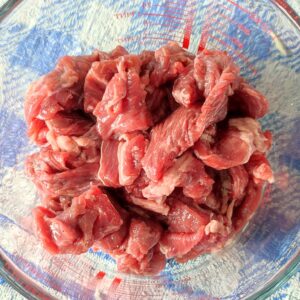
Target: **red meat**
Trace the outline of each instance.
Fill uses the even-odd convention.
[[[259,123],[253,119],[249,118],[238,118],[236,119],[231,119],[227,122],[229,126],[225,133],[222,129],[220,133],[214,133],[212,136],[208,133],[204,133],[194,147],[194,152],[198,158],[199,158],[207,165],[215,169],[221,170],[244,164],[248,162],[252,154],[256,151],[265,152],[268,148],[268,141],[261,130]]]
[[[122,272],[128,273],[139,274],[150,275],[154,275],[160,272],[165,267],[166,261],[165,257],[160,251],[158,247],[154,247],[144,256],[142,260],[138,261],[137,259],[132,256],[128,254],[124,254],[117,257],[117,262],[118,270]]]
[[[169,232],[165,232],[162,237],[159,244],[161,252],[167,257],[165,258],[181,257],[189,252],[195,246],[200,242],[204,234],[204,226],[201,226],[198,231],[194,233],[185,233]]]
[[[160,86],[168,81],[173,80],[180,74],[189,63],[193,60],[194,56],[180,47],[179,45],[173,42],[169,42],[168,44],[155,51],[155,62],[154,69],[151,74],[150,79],[151,83],[156,87]]]
[[[159,242],[162,230],[158,223],[147,221],[146,223],[145,221],[133,218],[131,221],[129,229],[129,237],[127,243],[126,253],[127,253],[134,257],[138,260],[141,260],[149,251],[152,248]]]
[[[88,163],[80,158],[68,153],[62,152],[55,152],[51,150],[42,150],[42,151],[31,155],[27,159],[25,164],[27,175],[32,179],[39,191],[42,197],[50,196],[54,197],[59,196],[77,196],[89,188],[91,183],[98,183],[97,174],[99,166],[98,162]]]
[[[97,118],[98,131],[103,139],[107,139],[112,136],[135,131],[148,129],[151,124],[151,118],[146,105],[145,100],[146,94],[143,88],[142,88],[140,79],[137,73],[129,68],[129,71],[124,74],[117,73],[110,81],[104,93],[102,101],[98,103],[94,111],[94,114]]]
[[[118,162],[118,153],[119,141],[115,140],[106,140],[102,142],[101,147],[101,151],[100,166],[98,174],[98,177],[102,184],[106,186],[113,187],[120,187],[119,179]]]
[[[206,173],[204,169],[204,165],[200,161],[195,158],[191,152],[187,151],[179,158],[175,162],[173,166],[166,171],[161,179],[157,182],[151,181],[148,186],[142,190],[144,198],[157,199],[161,197],[170,195],[176,187],[182,187],[184,195],[197,199],[197,198],[206,197],[210,192],[212,187],[213,181]]]
[[[244,116],[248,116],[252,118],[260,118],[264,116],[267,112],[269,108],[269,104],[265,97],[246,82],[242,82],[239,88],[236,90],[234,95],[230,98],[229,105],[229,110],[237,114]]]
[[[256,152],[258,153],[253,154],[250,159],[246,167],[249,173],[252,177],[255,183],[259,184],[260,183],[267,181],[270,183],[274,183],[274,178],[272,169],[269,162],[268,161],[263,153],[262,153]]]
[[[168,230],[172,232],[189,233],[194,233],[198,231],[200,227],[209,223],[210,217],[208,212],[184,203],[179,200],[175,199],[171,204],[171,208],[169,212],[167,222],[169,226]]]
[[[199,90],[198,90],[194,76],[194,70],[192,65],[188,65],[184,70],[178,77],[175,81],[173,86],[172,95],[173,95],[175,100],[180,104],[186,107],[189,107],[199,99],[201,95]]]
[[[174,112],[162,123],[154,127],[151,132],[151,138],[148,149],[143,160],[143,166],[147,175],[151,180],[156,181],[162,177],[164,171],[174,163],[174,159],[194,144],[201,136],[205,128],[213,123],[219,122],[225,118],[227,111],[228,94],[232,84],[236,81],[237,73],[237,69],[234,64],[229,64],[223,71],[217,83],[212,89],[202,106],[196,105],[188,109],[181,107]]]
[[[89,190],[77,197],[73,198],[71,206],[62,212],[55,214],[48,210],[42,207],[38,207],[34,209],[34,215],[37,233],[39,237],[42,241],[45,248],[52,253],[71,253],[76,254],[86,252],[92,245],[95,240],[100,239],[110,234],[119,230],[123,222],[119,214],[106,195],[101,190],[92,185]]]
[[[171,108],[170,110],[169,104],[166,100],[168,96],[168,92],[166,88],[157,88],[147,94],[146,99],[147,106],[151,114],[153,124],[156,124],[161,121],[171,113]]]
[[[151,180],[156,181],[162,177],[166,169],[172,165],[177,156],[181,155],[185,150],[192,146],[198,139],[201,134],[201,126],[199,127],[197,122],[201,113],[201,105],[195,105],[189,108],[180,107],[161,123],[152,128],[150,142],[142,162],[143,167],[147,175]]]
[[[118,148],[117,154],[118,160],[118,164],[119,180],[120,184],[124,186],[127,185],[131,185],[137,178],[140,174],[142,168],[141,161],[145,153],[146,148],[148,142],[143,134],[135,133],[128,133],[120,136],[120,142]]]
[[[92,113],[96,106],[101,101],[107,85],[117,71],[116,62],[115,60],[101,60],[101,61],[93,63],[86,77],[84,85],[84,110],[89,113]]]
[[[246,195],[241,205],[234,211],[233,216],[233,223],[236,231],[238,231],[244,227],[251,218],[256,210],[257,210],[261,202],[263,185],[262,183],[256,184],[251,180],[250,181],[247,188]]]
[[[65,56],[59,60],[54,70],[42,77],[31,85],[27,93],[25,104],[25,116],[28,126],[28,134],[31,139],[38,144],[45,144],[44,135],[39,132],[45,129],[44,120],[48,120],[53,118],[57,112],[64,111],[70,112],[81,108],[81,103],[80,99],[83,88],[85,77],[92,63],[98,59],[98,55],[96,53],[89,56],[76,56],[78,57]]]
[[[80,136],[86,133],[94,124],[94,122],[89,118],[78,112],[67,113],[65,112],[59,112],[51,119],[46,121],[46,124],[49,130],[53,131],[55,134],[59,135],[76,136]]]
[[[126,200],[130,203],[132,203],[147,210],[149,210],[158,213],[162,215],[167,215],[170,209],[167,203],[164,200],[166,199],[159,199],[157,200],[149,199],[142,197],[137,197],[130,194],[126,196]]]
[[[258,208],[264,183],[274,181],[272,169],[265,155],[272,145],[272,135],[270,131],[263,132],[257,119],[265,115],[268,109],[268,101],[239,75],[239,69],[226,52],[206,49],[194,56],[175,43],[171,42],[155,51],[144,51],[138,55],[130,54],[120,45],[108,53],[97,50],[91,56],[64,57],[59,60],[54,70],[33,83],[28,92],[25,103],[25,114],[29,137],[40,146],[40,151],[28,156],[25,164],[26,172],[36,186],[43,204],[32,211],[37,235],[47,251],[53,254],[63,253],[78,254],[86,252],[90,248],[108,253],[115,259],[119,271],[134,274],[155,275],[164,268],[167,258],[173,258],[180,262],[185,262],[202,254],[220,250],[244,227]]]

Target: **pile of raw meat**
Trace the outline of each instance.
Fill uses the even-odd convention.
[[[174,43],[169,43],[156,51],[144,51],[138,55],[129,54],[125,49],[119,46],[109,53],[98,51],[89,56],[65,56],[59,60],[54,70],[47,74],[31,85],[25,103],[25,112],[29,136],[33,142],[40,146],[40,151],[29,156],[26,162],[26,171],[38,189],[42,204],[33,210],[37,234],[46,249],[53,254],[62,253],[80,254],[92,247],[110,254],[116,260],[119,271],[140,274],[156,274],[163,269],[168,258],[174,258],[179,262],[185,262],[202,254],[220,249],[247,223],[259,205],[263,185],[265,181],[273,182],[272,170],[265,156],[272,143],[271,132],[263,132],[257,119],[265,115],[268,109],[268,102],[263,96],[240,77],[239,69],[225,52],[205,50],[195,56]]]

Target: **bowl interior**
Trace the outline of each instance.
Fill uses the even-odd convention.
[[[300,206],[299,201],[300,151],[299,134],[300,126],[299,109],[300,55],[299,28],[271,1],[217,1],[127,1],[70,1],[24,1],[15,7],[2,22],[0,28],[0,80],[1,86],[0,99],[0,252],[5,264],[1,271],[11,275],[32,295],[42,295],[46,293],[58,298],[66,295],[74,299],[80,295],[90,299],[109,294],[112,298],[133,299],[181,299],[205,296],[225,299],[256,295],[280,278],[297,262],[300,240]],[[270,112],[262,121],[263,126],[271,130],[275,139],[269,158],[275,172],[276,183],[266,187],[261,207],[246,229],[234,242],[221,252],[200,257],[183,265],[170,260],[166,268],[159,276],[151,277],[130,276],[118,273],[114,262],[107,254],[90,252],[76,257],[69,255],[52,257],[44,251],[32,233],[31,222],[31,210],[38,202],[34,187],[24,174],[23,163],[25,156],[36,148],[27,140],[23,111],[24,94],[29,83],[53,68],[58,57],[67,54],[89,53],[95,48],[109,50],[121,43],[131,52],[138,52],[144,49],[155,49],[172,39],[194,53],[203,47],[227,50],[241,68],[241,73],[258,89],[266,95],[270,102]]]

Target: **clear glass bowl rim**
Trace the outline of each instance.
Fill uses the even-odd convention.
[[[264,287],[250,295],[246,296],[246,300],[261,300],[265,299],[272,294],[286,283],[300,268],[300,249],[299,249],[293,259],[289,261],[289,263],[269,280],[269,281],[265,283]],[[0,250],[0,276],[13,288],[23,296],[28,299],[35,299],[40,300],[36,296],[27,290],[34,290],[34,287],[30,287],[30,284],[26,283],[27,288],[24,287],[20,281],[19,283],[12,273],[5,268],[7,262]],[[288,4],[284,1],[271,0],[283,13],[293,24],[298,30],[300,36],[300,25],[296,22],[291,13],[291,10],[294,14],[294,12]],[[7,0],[0,8],[0,22],[14,9],[23,1],[21,0]],[[48,300],[50,295],[45,295]]]

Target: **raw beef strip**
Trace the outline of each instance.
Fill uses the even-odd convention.
[[[142,190],[149,184],[149,180],[144,172],[142,171],[140,175],[135,181],[132,185],[125,186],[125,198],[127,202],[132,203],[141,207],[147,210],[162,214],[163,215],[167,215],[169,210],[169,207],[166,202],[164,198],[154,199],[148,199],[143,197]]]
[[[55,174],[44,174],[36,180],[36,182],[40,181],[43,193],[51,195],[60,195],[75,196],[79,194],[88,189],[91,183],[98,183],[97,172],[99,167],[98,163],[87,163],[80,167]]]
[[[139,56],[141,61],[142,68],[142,72],[145,72],[147,68],[148,69],[152,69],[154,66],[153,67],[154,62],[154,58],[155,52],[150,50],[143,50],[140,54]]]
[[[234,231],[231,223],[231,215],[229,220],[227,215],[223,216],[224,215],[217,215],[213,213],[210,213],[210,221],[206,224],[204,229],[204,233],[201,239],[198,244],[193,247],[190,251],[180,257],[176,257],[176,260],[181,263],[183,263],[198,256],[202,254],[216,251],[224,247],[225,243],[232,237]]]
[[[186,107],[188,107],[192,104],[196,102],[201,96],[201,94],[197,87],[195,79],[193,74],[194,72],[193,65],[188,65],[184,70],[178,77],[174,82],[172,93],[173,96],[176,101],[177,102],[182,105]]]
[[[94,114],[97,118],[98,131],[103,139],[107,139],[113,135],[118,135],[124,133],[147,129],[151,124],[151,117],[148,111],[145,101],[146,93],[142,87],[140,79],[137,73],[129,68],[125,75],[117,73],[110,81],[106,89],[101,102],[99,102],[94,111]]]
[[[119,230],[123,222],[121,217],[119,213],[116,209],[112,204],[110,200],[106,194],[102,192],[102,190],[94,186],[88,191],[83,195],[79,196],[81,198],[85,197],[87,203],[87,207],[96,208],[98,213],[98,216],[95,222],[93,230],[94,239],[99,240],[108,235]]]
[[[60,135],[56,133],[52,129],[47,132],[46,138],[48,143],[51,147],[53,151],[60,152],[67,152],[79,158],[78,161],[84,160],[86,162],[90,163],[95,162],[99,159],[101,142],[100,137],[97,131],[96,125],[94,125],[88,129],[87,125],[85,129],[85,133],[80,136],[76,136]],[[72,127],[76,130],[76,126],[70,125],[70,134],[72,129]],[[82,133],[83,131],[78,130]],[[67,128],[64,130],[68,130]]]
[[[203,207],[208,208],[213,211],[221,214],[226,212],[228,206],[228,202],[229,202],[231,198],[232,188],[232,184],[230,175],[228,171],[228,170],[218,172],[214,172],[213,181],[214,179],[214,184],[212,190],[212,192],[206,197],[200,198],[198,202],[197,203],[201,205]]]
[[[235,206],[238,206],[243,198],[244,198],[246,189],[249,181],[249,177],[248,173],[243,165],[239,166],[233,167],[228,170],[231,177],[232,183],[231,199],[235,201]]]
[[[42,243],[44,248],[49,252],[53,254],[57,254],[59,251],[57,246],[54,242],[52,238],[52,233],[48,222],[46,221],[50,218],[54,218],[56,216],[55,213],[43,207],[37,206],[39,207],[34,208],[32,212],[33,214],[35,229],[36,234],[39,239]]]
[[[147,106],[151,114],[153,124],[156,124],[163,120],[165,117],[169,115],[171,111],[170,110],[168,103],[166,100],[168,96],[167,93],[167,89],[165,88],[157,88],[153,91],[148,93],[146,97],[146,100]]]
[[[224,119],[227,113],[228,97],[229,94],[232,93],[232,88],[236,83],[238,76],[239,71],[238,67],[231,63],[224,68],[221,74],[219,79],[213,87],[205,100],[203,104],[202,111],[201,119],[202,127],[207,127],[207,126],[220,121]],[[204,129],[200,132],[202,133]]]
[[[110,52],[109,53],[109,58],[111,59],[115,59],[129,54],[127,50],[123,47],[119,45],[117,47]]]
[[[120,255],[124,253],[125,249],[124,243],[128,235],[128,229],[129,223],[125,222],[118,231],[115,232],[108,235],[100,240],[95,242],[93,246],[94,250],[96,251],[101,250],[113,256],[118,255]]]
[[[136,197],[143,197],[142,190],[144,188],[148,185],[150,181],[143,170],[142,169],[140,176],[135,180],[133,184],[125,186],[124,188],[127,193],[132,195]]]
[[[42,205],[52,211],[57,212],[62,211],[71,206],[72,197],[68,196],[45,196],[41,199],[42,201]]]
[[[247,187],[249,177],[247,172],[244,166],[238,166],[225,170],[216,172],[215,170],[213,175],[214,183],[212,191],[206,198],[204,197],[197,202],[197,203],[210,209],[215,212],[220,214],[231,213],[227,210],[233,209],[233,206],[236,206],[240,204],[245,195],[245,191]]]
[[[204,56],[205,63],[206,67],[206,71],[204,79],[204,89],[203,94],[206,99],[218,81],[220,77],[221,73],[217,63],[213,58],[208,56]]]
[[[129,235],[127,241],[125,241],[126,249],[124,253],[120,255],[116,255],[117,266],[119,271],[140,274],[140,273],[147,274],[152,274],[153,271],[160,269],[165,266],[165,258],[161,254],[159,250],[156,246],[160,239],[162,231],[162,229],[158,223],[153,222],[149,220],[144,220],[137,218],[132,218],[129,229]]]
[[[141,164],[141,160],[144,155],[147,142],[143,134],[137,133],[129,133],[120,135],[120,141],[112,139],[103,141],[101,145],[101,151],[100,166],[98,176],[103,185],[110,187],[118,187],[132,184],[136,180],[140,173],[142,168]]]
[[[204,93],[205,85],[205,84],[206,64],[201,55],[197,55],[194,60],[194,77],[199,91],[202,95]]]
[[[80,148],[80,157],[86,161],[88,163],[96,162],[97,160],[99,163],[100,150],[101,142],[100,137],[98,133],[96,125],[95,125],[89,129],[86,133],[81,136],[77,137],[73,136],[72,138]]]
[[[46,138],[48,142],[51,146],[54,151],[63,151],[75,154],[75,155],[79,155],[80,153],[80,147],[72,137],[65,135],[60,135],[54,134],[56,133],[52,131],[48,131]]]
[[[123,56],[118,58],[117,63],[117,69],[119,73],[122,77],[126,79],[127,77],[127,72],[130,70],[135,72],[138,74],[140,73],[141,69],[142,62],[139,55],[125,55]]]
[[[49,130],[53,131],[55,134],[59,135],[76,136],[80,136],[84,134],[93,126],[94,122],[88,117],[83,115],[78,112],[67,113],[65,112],[59,112],[51,119],[46,121],[46,124]]]
[[[246,165],[246,167],[249,173],[252,177],[254,182],[258,184],[262,182],[267,181],[272,184],[274,181],[273,171],[272,170],[269,162],[266,158],[264,154],[256,152],[251,157],[249,161]]]
[[[213,80],[214,82],[212,85],[210,82],[208,92],[205,89],[207,85],[204,81],[204,92],[207,96],[203,104],[201,117],[200,122],[202,126],[201,135],[206,127],[214,123],[221,121],[226,117],[227,111],[228,99],[228,95],[231,95],[236,87],[239,77],[239,70],[237,66],[229,59],[227,55],[223,55],[222,59],[218,63],[221,70],[221,74],[218,78],[218,80]]]
[[[156,87],[160,86],[170,80],[174,80],[195,57],[190,53],[181,48],[178,44],[173,42],[169,42],[168,44],[155,51],[155,59],[156,63],[152,72],[150,76],[150,82]]]
[[[147,150],[142,162],[143,167],[148,177],[153,181],[159,180],[163,175],[165,170],[173,164],[176,157],[182,154],[187,148],[191,147],[201,134],[201,128],[199,128],[197,122],[201,113],[201,105],[195,105],[190,108],[180,107],[162,122],[152,128],[150,142]]]
[[[263,185],[262,183],[256,184],[254,183],[251,179],[248,185],[246,195],[243,201],[240,206],[235,209],[233,213],[233,223],[236,231],[238,231],[244,227],[251,218],[259,206],[262,198],[262,193]]]
[[[141,62],[141,76],[147,72],[148,71],[153,70],[155,62],[155,52],[151,50],[143,50],[139,55]]]
[[[89,113],[92,113],[96,106],[101,101],[107,85],[117,71],[116,63],[118,63],[114,60],[104,60],[93,63],[86,77],[84,85],[84,110]]]
[[[233,112],[241,116],[248,116],[252,118],[260,118],[264,116],[267,112],[269,108],[269,104],[267,100],[261,93],[256,90],[246,82],[242,82],[239,87],[229,101],[229,111]]]
[[[95,242],[93,246],[94,250],[96,251],[100,249],[108,253],[113,256],[124,254],[126,249],[126,244],[125,242],[128,236],[130,221],[129,213],[124,209],[122,209],[118,208],[118,211],[123,221],[123,223],[119,229],[119,230],[107,235],[101,239],[96,241]]]
[[[150,84],[150,75],[154,68],[155,63],[154,56],[154,51],[150,51],[147,50],[143,51],[142,52],[139,56],[141,62],[140,77],[142,86],[145,88],[146,92],[151,94],[155,89],[155,87],[154,86]]]
[[[249,139],[247,134],[246,136],[239,131],[235,128],[230,128],[220,136],[211,136],[208,139],[207,133],[203,134],[196,144],[194,146],[194,152],[198,158],[202,160],[205,164],[211,167],[219,170],[228,168],[246,163],[249,159],[254,149],[252,139],[251,140],[252,134]]]
[[[126,217],[122,216],[126,223],[126,227],[122,225],[119,230],[107,236],[94,244],[97,246],[111,254],[116,260],[119,271],[123,272],[139,274],[153,274],[162,269],[165,265],[165,258],[156,246],[160,239],[162,229],[159,224],[149,220],[144,220],[134,217],[131,220],[129,225],[128,213]]]
[[[105,90],[108,83],[117,71],[117,58],[124,55],[127,55],[128,53],[125,48],[118,46],[109,53],[102,52],[98,52],[100,60],[99,62],[94,62],[91,67],[86,77],[84,85],[84,110],[89,113],[92,113],[96,106],[102,99]]]
[[[145,153],[148,142],[143,134],[137,133],[128,133],[120,136],[119,140],[120,140],[118,147],[117,153],[118,163],[119,183],[123,186],[127,185],[131,185],[137,178],[140,174],[142,168],[141,161]]]
[[[99,167],[99,163],[87,163],[81,159],[65,153],[59,154],[50,150],[47,153],[43,151],[30,155],[25,162],[26,172],[28,176],[32,179],[42,196],[77,196],[89,188],[90,184],[98,182],[97,177],[97,172]]]
[[[157,199],[164,196],[169,196],[173,191],[177,187],[183,187],[183,192],[186,196],[197,199],[197,198],[206,197],[210,192],[212,188],[213,181],[206,173],[204,169],[204,165],[200,161],[196,159],[190,151],[186,151],[180,158],[177,158],[173,166],[167,170],[161,179],[157,182],[150,182],[150,184],[142,190],[144,198]]]
[[[53,174],[57,172],[60,172],[79,167],[85,164],[86,160],[78,156],[73,153],[62,151],[55,151],[48,147],[44,147],[40,151],[29,156],[25,165],[29,167],[28,172],[31,167],[36,171],[35,173],[42,176],[42,173],[46,173]]]
[[[261,128],[259,122],[251,118],[235,118],[229,120],[229,125],[230,127],[234,127],[243,133],[248,134],[252,134],[253,138],[253,144],[256,150],[256,151],[264,153],[269,150],[271,142],[270,141],[271,137],[271,133],[268,131],[264,133]]]
[[[225,52],[216,50],[204,50],[197,55],[194,61],[194,77],[200,93],[207,97],[218,82],[222,73],[228,67],[233,66],[233,62],[231,58]],[[233,91],[239,87],[240,81],[239,75],[233,80],[228,87],[228,95],[232,95]],[[239,73],[239,69],[235,66],[235,73],[237,74]]]
[[[129,239],[128,237],[126,252],[135,258],[140,261],[149,251],[152,248],[159,242],[162,233],[162,229],[158,223],[134,218],[131,221],[129,229]]]
[[[205,211],[182,202],[176,199],[176,195],[174,200],[172,200],[171,207],[167,218],[167,222],[169,226],[167,231],[165,231],[160,242],[160,248],[161,252],[165,254],[167,258],[176,257],[180,257],[187,253],[195,246],[200,242],[204,234],[205,226],[209,223],[210,219],[209,213],[205,212]]]
[[[143,258],[143,259],[139,261],[129,254],[125,254],[118,256],[116,260],[118,269],[120,272],[137,274],[150,275],[154,275],[160,272],[165,267],[166,261],[165,257],[160,251],[158,245],[149,251]]]
[[[182,257],[176,257],[176,261],[180,263],[184,263],[199,256],[200,255],[217,251],[223,248],[225,244],[230,238],[230,232],[229,234],[224,236],[220,233],[217,232],[215,233],[204,234],[204,235],[199,243],[187,253],[186,254],[181,256]],[[220,222],[216,223],[213,219],[207,226],[212,227],[212,223],[216,230],[220,230],[222,233],[224,229],[224,225]]]
[[[44,245],[45,249],[52,253],[70,253],[77,254],[86,252],[93,243],[95,239],[101,238],[118,230],[121,226],[123,222],[119,214],[111,203],[107,196],[99,189],[93,185],[89,190],[82,194],[78,197],[73,199],[71,207],[56,215],[50,211],[42,207],[35,208],[33,212],[36,226],[37,233]]]
[[[104,60],[115,59],[121,56],[126,55],[128,54],[127,50],[123,47],[119,45],[111,51],[109,52],[100,51],[98,49],[94,52],[98,54],[99,58],[100,61]]]
[[[28,134],[36,143],[41,144],[45,142],[39,134],[39,130],[44,128],[41,121],[51,119],[58,111],[67,111],[67,112],[81,108],[81,95],[84,83],[84,79],[92,63],[98,59],[97,53],[89,56],[78,56],[76,57],[66,56],[60,59],[54,70],[40,78],[40,79],[31,85],[27,93],[25,104],[25,118],[29,128]]]
[[[208,132],[204,132],[204,133],[194,147],[194,152],[198,158],[199,158],[207,165],[217,170],[226,169],[247,163],[254,151],[259,150],[257,151],[265,152],[268,147],[268,142],[262,131],[258,122],[250,118],[239,118],[237,119],[230,119],[228,123],[229,126],[227,131],[222,130],[218,133],[217,131],[212,135]]]
[[[126,198],[127,201],[145,209],[148,210],[167,216],[170,209],[166,202],[165,203],[164,199],[155,200],[149,199],[142,197],[137,197],[130,194],[128,194]]]
[[[47,139],[46,136],[48,132],[49,131],[47,126],[46,125],[44,120],[40,120],[35,118],[36,119],[32,119],[27,125],[28,128],[27,133],[31,140],[37,144],[38,145],[43,145],[47,143]]]
[[[118,154],[119,141],[111,139],[110,140],[106,140],[102,142],[101,147],[100,166],[98,174],[98,177],[101,182],[104,186],[113,187],[120,187],[121,185],[119,181]]]
[[[176,198],[179,196],[175,196],[175,198],[170,205],[171,207],[168,216],[167,222],[169,226],[169,231],[172,232],[194,233],[198,231],[200,227],[209,223],[210,217],[208,212],[201,209],[188,204],[184,203],[177,199]]]
[[[165,231],[159,243],[160,249],[161,252],[168,258],[176,257],[180,257],[186,254],[195,246],[200,242],[204,235],[204,226],[203,226],[199,228],[197,232],[193,233],[183,233],[171,232]]]
[[[148,149],[143,159],[142,164],[147,175],[151,180],[156,181],[161,178],[165,170],[173,164],[175,158],[183,153],[187,149],[192,146],[201,136],[205,128],[213,123],[223,120],[227,114],[228,91],[232,83],[236,80],[238,69],[233,64],[229,64],[223,71],[217,83],[212,90],[202,106],[198,105],[188,108],[180,107],[174,112],[163,122],[153,128],[151,132],[151,138]]]

